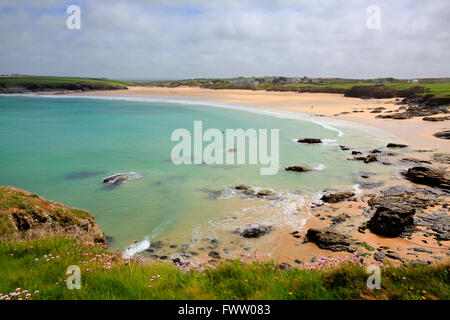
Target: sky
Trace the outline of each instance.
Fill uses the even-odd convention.
[[[174,79],[249,76],[298,76],[356,78],[360,79],[383,77],[407,78],[450,77],[450,1],[446,0],[229,0],[39,0],[0,0],[0,74],[17,74],[99,77],[122,79]],[[79,5],[81,29],[67,29],[66,22],[70,15],[66,11],[70,5]],[[379,16],[368,10],[369,6],[377,6]]]

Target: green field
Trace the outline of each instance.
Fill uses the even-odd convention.
[[[76,84],[87,85],[114,86],[113,87],[125,87],[134,85],[134,82],[116,80],[91,78],[64,77],[40,76],[18,76],[16,77],[4,77],[0,78],[0,86],[11,87],[17,86],[34,85],[72,85]]]
[[[248,260],[228,262],[221,262],[214,264],[206,262],[196,268],[177,266],[170,262],[122,260],[118,254],[109,251],[104,245],[83,242],[67,238],[49,238],[39,240],[19,242],[0,242],[0,292],[3,296],[7,295],[12,299],[28,299],[45,299],[227,299],[231,300],[248,299],[405,299],[421,300],[450,299],[449,266],[382,268],[381,279],[381,289],[368,290],[366,283],[368,276],[364,267],[354,263],[345,263],[321,270],[301,269],[283,270],[271,262],[265,263]],[[68,290],[65,280],[70,279],[65,270],[71,265],[78,265],[81,270],[81,289]],[[11,292],[17,292],[18,296],[11,298]]]

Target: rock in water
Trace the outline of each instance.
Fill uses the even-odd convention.
[[[403,144],[391,143],[390,142],[387,146],[387,148],[407,148],[408,146]]]
[[[321,139],[315,138],[303,138],[305,139],[300,139],[296,141],[300,143],[314,144],[318,144],[322,143]]]
[[[291,167],[286,167],[285,170],[288,171],[299,172],[303,172],[312,171],[313,169],[308,168],[301,166],[289,166]]]
[[[351,252],[349,246],[352,245],[352,241],[347,237],[339,233],[332,231],[327,228],[323,229],[316,229],[312,228],[307,231],[306,240],[314,243],[322,249],[330,250],[335,252],[338,251],[347,251]]]
[[[447,171],[447,170],[428,167],[417,166],[419,167],[414,167],[409,169],[404,175],[407,179],[413,182],[420,184],[427,185],[433,187],[438,187],[443,189],[450,190],[450,176]]]
[[[130,172],[128,173],[119,173],[108,177],[103,179],[103,183],[108,183],[112,185],[118,185],[129,180],[132,180],[137,179],[143,177],[135,172]]]
[[[242,237],[249,238],[257,238],[266,234],[270,233],[272,230],[272,226],[268,226],[261,225],[257,226],[252,226],[248,228],[244,229],[244,231],[240,234]]]
[[[404,232],[406,228],[414,225],[414,218],[415,210],[413,207],[405,205],[394,205],[389,207],[379,207],[375,213],[369,221],[368,220],[367,226],[373,233],[384,236],[391,237],[398,237]]]
[[[338,192],[336,193],[332,193],[323,195],[320,199],[324,202],[331,203],[337,203],[342,201],[347,200],[351,198],[356,194],[352,192]]]

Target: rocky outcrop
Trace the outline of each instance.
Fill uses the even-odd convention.
[[[443,169],[439,169],[430,167],[426,167],[418,166],[419,167],[414,167],[407,170],[408,171],[402,174],[409,180],[416,183],[426,185],[433,187],[438,187],[446,190],[450,190],[450,176],[447,170]]]
[[[422,119],[423,121],[438,122],[449,120],[450,120],[450,116],[445,116],[441,117],[425,117]]]
[[[405,229],[414,225],[414,220],[415,208],[408,206],[398,205],[387,207],[382,206],[378,208],[375,213],[372,217],[367,223],[367,227],[374,233],[380,235],[390,237],[397,237],[401,235],[405,230]]]
[[[450,140],[450,130],[445,130],[447,131],[444,131],[433,134],[433,136],[437,137],[437,138]]]
[[[313,171],[313,169],[308,168],[301,166],[289,166],[291,167],[286,167],[285,170],[287,171],[300,172],[304,172]]]
[[[321,199],[323,202],[332,203],[336,203],[348,200],[354,197],[356,193],[352,192],[337,192],[335,193],[329,193],[322,196]]]
[[[80,209],[69,207],[60,203],[50,201],[26,191],[9,187],[0,187],[0,231],[1,229],[0,239],[7,240],[29,240],[51,236],[67,236],[85,240],[106,243],[106,238],[94,220],[94,218],[88,211]]]
[[[322,140],[317,138],[305,138],[297,140],[297,142],[301,143],[312,144],[318,144],[322,143]]]
[[[350,246],[354,243],[346,236],[336,232],[332,231],[328,228],[322,229],[318,229],[312,228],[307,231],[305,241],[315,243],[319,248],[336,252],[337,251],[347,251],[351,252]]]
[[[262,225],[259,225],[255,226],[251,226],[244,229],[240,234],[242,237],[247,238],[258,238],[262,236],[271,232],[272,230],[272,226]]]

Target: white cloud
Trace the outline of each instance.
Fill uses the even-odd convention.
[[[129,2],[105,0],[79,1],[82,12],[82,31],[74,31],[65,29],[65,9],[72,1],[38,1],[31,6],[29,1],[8,1],[0,1],[0,73],[50,74],[88,76],[106,76],[114,78],[174,78],[255,75],[287,75],[332,76],[362,78],[384,76],[407,77],[426,77],[449,76],[450,65],[450,4],[445,0],[424,1],[406,0],[391,1],[323,0],[296,1],[292,0],[236,0],[190,1],[174,0],[169,3],[161,0]],[[381,8],[381,30],[367,30],[366,25],[366,8],[373,3]]]

